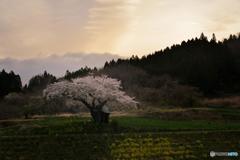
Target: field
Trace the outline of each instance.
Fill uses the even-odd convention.
[[[174,119],[169,118],[170,113],[175,114],[177,113],[186,115],[186,110],[180,109],[168,109],[159,111],[159,115],[166,113],[167,117],[161,117],[152,116],[158,114],[152,112],[146,115],[140,114],[138,116],[134,115],[116,116],[112,116],[110,124],[102,125],[97,125],[92,122],[89,117],[81,117],[77,116],[65,117],[48,117],[26,120],[12,120],[0,121],[0,160],[43,160],[47,159],[52,160],[72,160],[87,159],[91,160],[106,159],[124,159],[129,160],[136,159],[156,160],[160,159],[167,160],[209,159],[209,151],[240,151],[240,122],[238,118],[240,113],[237,109],[217,108],[207,108],[207,118],[203,114],[201,118],[197,118],[194,114],[191,120],[182,117]],[[202,113],[202,110],[195,109],[198,113]],[[225,118],[232,117],[233,114],[236,118]],[[227,159],[226,156],[221,159]]]

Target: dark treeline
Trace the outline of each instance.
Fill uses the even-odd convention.
[[[11,92],[20,92],[22,88],[22,85],[21,80],[19,75],[17,75],[12,71],[9,73],[8,73],[4,70],[3,69],[0,73],[0,98],[6,95]]]
[[[97,71],[97,68],[92,69],[86,66],[86,67],[83,68],[83,67],[76,71],[71,72],[67,70],[65,75],[64,78],[65,79],[69,79],[67,80],[79,77],[82,77],[88,75],[90,72]]]
[[[19,75],[17,75],[12,71],[9,73],[8,73],[4,70],[3,69],[0,73],[0,98],[1,98],[9,94],[10,93],[16,92],[17,93],[19,92],[24,93],[22,92],[38,93],[42,92],[43,89],[46,88],[47,85],[56,81],[57,79],[56,77],[46,72],[46,71],[42,74],[37,75],[32,77],[29,81],[30,82],[23,87],[22,86],[21,79]]]
[[[45,72],[42,74],[37,75],[32,77],[29,81],[29,84],[24,86],[24,91],[33,92],[37,92],[41,91],[40,92],[49,84],[57,81],[57,78],[51,74],[47,73],[47,71],[43,71]]]
[[[144,85],[149,82],[146,81],[152,81],[151,77],[155,76],[156,77],[166,75],[178,80],[181,84],[193,86],[198,88],[202,92],[206,95],[220,95],[228,93],[235,93],[239,92],[240,88],[239,79],[240,81],[240,36],[231,35],[228,39],[226,39],[222,42],[217,42],[214,33],[211,40],[209,41],[206,36],[202,33],[200,37],[186,41],[184,41],[179,45],[174,45],[163,50],[157,51],[155,53],[139,58],[137,56],[133,56],[129,59],[119,59],[116,61],[113,60],[105,63],[104,70],[108,71],[120,66],[133,66],[142,70],[150,76],[145,80]]]

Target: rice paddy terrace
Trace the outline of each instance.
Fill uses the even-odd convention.
[[[0,159],[3,160],[64,160],[90,160],[113,159],[130,160],[134,159],[159,160],[163,160],[210,159],[209,152],[214,151],[224,152],[231,151],[240,151],[240,123],[237,121],[220,121],[194,120],[190,121],[184,120],[163,120],[155,118],[137,117],[114,117],[109,125],[97,125],[91,122],[89,118],[73,117],[49,117],[51,118],[35,119],[24,121],[1,121],[0,138]],[[226,160],[228,157],[224,157]]]

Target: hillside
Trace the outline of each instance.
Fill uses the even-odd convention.
[[[240,36],[234,36],[232,35],[227,39],[222,42],[217,42],[214,35],[209,42],[203,33],[200,38],[184,41],[179,45],[174,45],[163,50],[157,51],[141,58],[134,56],[128,59],[119,59],[115,61],[106,62],[103,70],[110,75],[120,79],[124,81],[121,76],[113,73],[116,68],[120,69],[124,66],[132,66],[147,75],[146,81],[151,81],[151,77],[159,77],[167,75],[175,79],[181,84],[197,87],[203,93],[208,96],[222,96],[226,94],[234,94],[239,92],[240,88],[239,82],[240,76],[240,52],[239,48],[240,44]],[[135,74],[129,74],[129,77],[136,76]],[[148,82],[144,82],[145,86]],[[123,70],[118,73],[124,72]]]

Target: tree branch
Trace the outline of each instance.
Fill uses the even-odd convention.
[[[81,98],[73,98],[74,100],[78,100],[82,102],[88,109],[92,109],[93,108],[85,99]]]
[[[96,98],[94,97],[93,96],[92,106],[95,107],[95,102]]]
[[[104,102],[99,101],[99,100],[98,98],[99,104],[97,105],[96,106],[97,109],[102,109],[102,108],[107,102],[107,100],[102,101]]]

